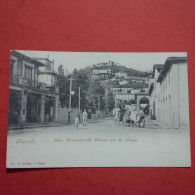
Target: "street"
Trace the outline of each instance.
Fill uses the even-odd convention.
[[[178,166],[185,165],[190,163],[189,138],[189,134],[186,132],[180,132],[179,130],[169,129],[159,129],[159,127],[155,129],[126,127],[122,125],[115,125],[112,119],[89,120],[87,126],[83,126],[80,124],[79,129],[75,130],[74,125],[42,128],[26,129],[18,131],[12,131],[8,133],[7,160],[7,166],[13,168],[22,166],[27,168],[30,167],[70,167],[113,166]],[[152,124],[148,123],[146,126]]]
[[[173,134],[174,133],[178,133],[179,130],[173,129],[168,128],[165,124],[162,124],[154,120],[149,120],[149,122],[147,121],[144,128],[128,127],[123,126],[125,125],[119,124],[115,124],[113,118],[101,118],[99,119],[92,119],[87,121],[87,126],[83,126],[82,121],[80,122],[79,127],[77,130],[75,128],[73,122],[69,125],[65,125],[53,127],[40,127],[32,128],[17,130],[13,130],[8,132],[9,137],[10,136],[19,135],[23,136],[28,135],[32,135],[37,134],[35,135],[41,134],[45,134],[47,131],[47,134],[53,134],[54,132],[58,134],[65,133],[67,134],[70,130],[72,132],[73,130],[81,132],[83,133],[88,132],[89,129],[91,133],[92,132],[103,132],[101,131],[108,132],[112,132],[117,131],[118,133],[119,129],[121,133],[124,131],[138,132],[144,132],[163,133],[169,133]]]

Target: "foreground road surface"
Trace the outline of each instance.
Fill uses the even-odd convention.
[[[11,168],[20,167],[24,167],[28,168],[35,167],[94,167],[137,166],[190,166],[190,150],[189,135],[188,131],[182,131],[171,129],[157,129],[141,128],[125,127],[122,125],[115,125],[111,119],[101,119],[101,120],[89,122],[87,126],[83,126],[80,124],[79,129],[76,130],[73,125],[65,126],[30,129],[9,132],[7,144],[7,167]]]
[[[128,131],[135,132],[142,132],[147,133],[145,132],[162,133],[172,133],[170,134],[181,132],[179,131],[180,130],[167,128],[166,126],[156,122],[152,120],[146,123],[145,128],[128,127],[124,127],[124,125],[120,124],[115,124],[112,118],[108,118],[104,119],[88,120],[87,126],[83,126],[81,121],[80,125],[79,123],[79,128],[76,130],[73,124],[61,126],[51,127],[40,127],[24,129],[16,130],[12,130],[8,132],[9,136],[19,135],[28,134],[26,135],[35,134],[40,134],[44,133],[50,134],[55,133],[66,133],[71,130],[86,132],[91,131],[89,132],[97,131],[102,132],[102,130],[105,131],[110,131],[114,132],[115,130],[121,132],[125,131],[130,132]]]

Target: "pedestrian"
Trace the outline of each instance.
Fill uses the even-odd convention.
[[[136,109],[134,109],[131,114],[131,121],[133,126],[134,126],[137,120],[137,116]]]
[[[80,112],[78,112],[78,113],[79,123],[80,121]]]
[[[87,114],[86,109],[84,109],[83,116],[83,126],[87,126],[87,121],[86,123],[87,119]]]
[[[131,113],[129,112],[127,112],[124,117],[123,123],[124,121],[124,126],[130,126],[131,124]]]
[[[68,115],[68,126],[70,123],[70,114],[71,114],[69,110]]]
[[[75,117],[75,129],[78,129],[79,123],[79,118],[77,114]]]

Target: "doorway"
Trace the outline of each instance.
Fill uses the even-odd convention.
[[[37,94],[30,93],[28,94],[27,109],[27,122],[39,122],[40,120],[40,115],[41,99],[41,95]]]
[[[21,91],[14,90],[10,89],[9,92],[9,100],[8,117],[8,124],[18,124],[20,120],[20,116],[21,100]]]

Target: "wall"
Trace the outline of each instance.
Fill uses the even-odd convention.
[[[189,128],[189,108],[188,91],[188,76],[187,65],[185,64],[180,64],[179,69],[179,93],[180,111],[180,128],[185,129]]]
[[[187,67],[187,63],[182,63],[184,64],[179,63],[181,64],[174,64],[170,67],[170,71],[168,71],[161,83],[156,83],[156,100],[155,98],[156,106],[156,119],[161,122],[164,123],[170,127],[177,129],[182,128],[188,128],[189,122],[189,116],[188,95],[188,84]]]
[[[69,109],[65,107],[63,109],[60,104],[59,102],[58,111],[58,117],[57,122],[64,122],[68,123],[68,115]],[[76,109],[72,109],[71,114],[71,122],[74,122],[74,117],[75,119],[76,114],[78,114],[78,110]],[[81,114],[81,118],[82,120],[82,116]]]
[[[51,79],[52,75],[46,74],[40,74],[38,77],[38,81],[41,82],[46,83],[46,84],[51,86],[52,80],[51,82],[52,77]]]
[[[123,93],[119,94],[121,93],[115,95],[115,99],[126,100],[128,101],[135,98],[135,95],[131,94],[121,94]]]

